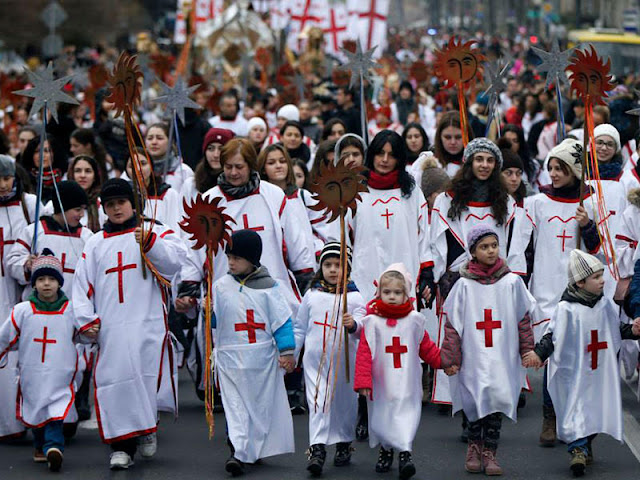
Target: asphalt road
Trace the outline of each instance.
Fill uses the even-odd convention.
[[[224,463],[229,454],[225,441],[225,427],[223,414],[216,415],[216,433],[213,440],[208,440],[202,405],[194,395],[190,378],[182,370],[180,378],[180,417],[176,423],[168,416],[162,417],[158,435],[159,443],[157,455],[149,462],[136,457],[136,464],[127,471],[111,472],[108,467],[109,449],[100,442],[97,430],[81,428],[65,451],[65,462],[61,473],[53,474],[65,479],[158,479],[223,479],[228,477],[224,470]],[[505,419],[498,457],[505,471],[505,477],[510,479],[547,480],[572,478],[568,466],[569,457],[563,444],[550,449],[540,448],[537,443],[541,421],[540,376],[534,373],[532,381],[535,393],[528,396],[528,405],[519,412],[519,421],[516,425]],[[457,479],[474,477],[464,471],[465,445],[459,441],[460,419],[439,416],[434,405],[427,405],[423,410],[422,422],[414,446],[414,459],[417,469],[416,479]],[[587,471],[587,477],[603,480],[640,479],[640,465],[628,446],[602,435],[594,441],[595,463]],[[260,465],[249,466],[245,476],[251,478],[284,480],[309,478],[306,471],[307,415],[294,417],[297,453],[263,460]],[[0,445],[0,480],[21,479],[41,479],[47,474],[46,465],[32,463],[32,448],[28,439],[15,445]],[[392,472],[382,475],[373,472],[378,453],[365,443],[356,443],[352,466],[337,468],[332,466],[333,448],[329,448],[328,459],[324,473],[325,478],[345,479],[374,478],[397,478],[397,458]],[[628,387],[622,383],[624,404],[630,424],[627,433],[635,439],[633,447],[640,452],[640,430],[634,417],[640,417],[640,405]]]

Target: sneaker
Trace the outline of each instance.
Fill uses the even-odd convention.
[[[242,475],[244,472],[244,464],[239,460],[232,455],[225,463],[225,470],[229,473],[234,477]]]
[[[334,458],[334,465],[338,467],[344,466],[348,465],[351,461],[352,452],[353,450],[350,442],[341,442],[336,445],[336,450]]]
[[[307,469],[313,476],[317,476],[321,475],[324,463],[325,463],[326,455],[325,444],[315,444],[310,446],[306,453],[308,457]]]
[[[134,462],[130,456],[125,452],[121,451],[111,452],[110,459],[110,469],[115,470],[127,470],[130,466],[134,465]]]
[[[56,472],[60,471],[63,461],[63,455],[60,449],[54,447],[49,449],[46,456],[46,460],[48,464],[48,467],[51,472]]]
[[[157,450],[157,436],[155,432],[150,434],[138,437],[137,442],[140,454],[144,458],[152,458],[155,454]]]
[[[381,446],[379,451],[379,455],[378,460],[375,467],[375,471],[379,473],[385,473],[389,471],[392,465],[394,452],[393,449],[386,450],[385,448]]]
[[[479,473],[482,471],[481,448],[481,443],[479,442],[472,441],[468,443],[467,453],[465,461],[465,471],[472,473]]]
[[[570,468],[574,476],[579,477],[584,475],[587,463],[587,459],[584,450],[581,448],[575,448],[570,451],[571,457]]]
[[[33,456],[33,461],[36,463],[43,463],[47,462],[47,460],[42,449],[37,449],[37,447],[34,451]]]
[[[399,477],[402,479],[407,479],[411,477],[416,474],[416,469],[412,461],[412,457],[410,451],[399,452]]]
[[[490,476],[499,476],[503,474],[503,469],[499,464],[496,455],[496,451],[491,449],[483,448],[482,455],[482,461],[484,469],[485,475]]]

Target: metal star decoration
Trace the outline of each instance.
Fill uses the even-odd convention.
[[[485,70],[485,74],[488,78],[489,82],[489,87],[484,91],[483,96],[498,95],[507,89],[506,80],[506,76],[508,69],[508,63],[501,68],[499,60],[493,62],[488,62],[484,63]]]
[[[76,105],[80,104],[73,98],[60,90],[73,79],[73,75],[65,76],[54,81],[53,74],[53,67],[50,62],[45,71],[41,74],[26,70],[29,80],[34,86],[30,89],[25,89],[12,92],[17,95],[32,97],[34,101],[30,111],[30,116],[37,114],[40,110],[46,106],[56,123],[58,123],[57,109],[58,103],[67,103]]]
[[[203,108],[188,96],[200,86],[198,85],[187,87],[183,77],[177,77],[174,87],[170,87],[159,79],[157,79],[162,89],[162,94],[155,99],[154,102],[165,104],[166,108],[170,110],[172,114],[176,114],[184,126],[185,124],[185,108],[200,109]]]
[[[557,37],[553,40],[551,52],[547,52],[537,47],[532,47],[537,56],[542,60],[542,63],[536,67],[538,71],[547,73],[545,87],[548,87],[550,83],[554,82],[561,83],[567,83],[567,77],[565,71],[569,64],[569,60],[577,46],[561,52],[559,47],[559,43]]]
[[[362,79],[365,80],[372,81],[371,69],[378,69],[382,66],[372,59],[372,56],[377,47],[376,45],[371,49],[363,53],[360,40],[358,40],[356,44],[356,52],[354,53],[344,48],[340,48],[341,52],[347,57],[347,62],[338,67],[342,70],[351,70],[351,76],[349,88],[351,88]]]

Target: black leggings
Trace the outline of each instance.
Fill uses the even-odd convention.
[[[484,447],[493,450],[497,449],[502,421],[502,414],[498,412],[487,416],[474,422],[469,421],[468,424],[469,433],[468,438],[470,442],[484,442]]]
[[[111,450],[115,452],[122,451],[126,453],[133,459],[134,456],[137,450],[137,437],[133,437],[125,440],[112,443],[110,445]]]

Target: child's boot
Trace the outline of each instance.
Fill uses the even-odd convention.
[[[376,472],[381,473],[385,473],[389,471],[392,465],[394,452],[393,449],[388,449],[388,450],[381,446],[379,451],[379,455],[377,463],[375,468]]]
[[[586,467],[587,461],[587,457],[583,448],[577,447],[571,450],[570,453],[571,455],[570,468],[574,476],[579,477],[584,475]]]
[[[46,460],[47,458],[48,467],[51,472],[56,472],[60,471],[63,461],[63,455],[60,449],[53,447],[47,451]]]
[[[322,472],[323,466],[325,462],[326,456],[325,444],[315,444],[311,445],[307,451],[308,458],[307,469],[311,474],[315,476],[319,476]]]
[[[345,466],[350,464],[352,452],[351,443],[349,442],[342,442],[337,444],[336,449],[334,460],[334,465],[338,467]]]
[[[556,440],[556,417],[555,412],[553,407],[543,406],[543,418],[542,431],[540,435],[539,441],[542,447],[554,447]]]
[[[477,441],[469,440],[465,463],[465,471],[472,473],[478,473],[482,471],[482,463],[481,454],[482,446],[481,442]]]
[[[225,470],[229,473],[234,477],[242,475],[244,472],[244,464],[239,460],[235,456],[231,455],[225,464]]]
[[[412,461],[412,457],[410,451],[399,452],[399,477],[402,479],[407,479],[411,477],[416,474],[416,469]]]
[[[482,451],[482,460],[484,471],[487,476],[499,476],[503,474],[503,469],[499,464],[497,460],[497,450],[491,449],[484,447]]]

